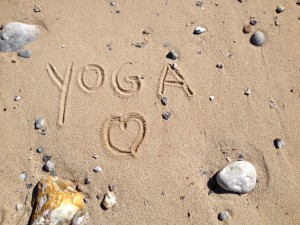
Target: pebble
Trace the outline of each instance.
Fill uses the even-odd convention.
[[[83,192],[83,188],[84,189],[83,185],[79,184],[76,186],[76,190],[79,192]]]
[[[209,96],[209,100],[212,101],[215,99],[215,96]]]
[[[221,69],[225,66],[221,63],[217,63],[219,64],[216,64],[216,67],[220,69]]]
[[[248,24],[249,25],[245,25],[243,28],[243,33],[247,34],[251,32],[252,30],[252,26]]]
[[[84,183],[87,184],[91,184],[92,182],[93,181],[89,178],[85,178]]]
[[[94,155],[93,157],[94,159],[98,159],[100,157],[98,155]]]
[[[244,161],[245,159],[243,155],[241,153],[238,158],[238,161]]]
[[[20,177],[22,181],[26,181],[28,176],[27,175],[25,172],[22,172],[20,176]]]
[[[115,6],[115,2],[114,1],[110,1],[110,5],[113,6]]]
[[[221,221],[222,221],[226,220],[229,216],[229,212],[227,211],[222,211],[224,212],[220,212],[218,215],[218,219]]]
[[[37,13],[37,12],[41,12],[41,6],[37,5],[35,5],[33,11]]]
[[[23,204],[22,203],[18,203],[19,204],[16,204],[15,208],[18,212],[23,206]]]
[[[144,47],[143,46],[143,44],[142,43],[139,43],[135,44],[135,47],[140,48]]]
[[[248,96],[251,95],[251,89],[247,89],[244,93],[244,95]]]
[[[265,42],[265,36],[261,31],[257,31],[251,36],[250,40],[251,44],[255,45],[256,46],[262,46]]]
[[[49,161],[50,159],[51,161],[52,156],[46,155],[44,155],[43,158],[43,160],[45,163]]]
[[[31,183],[27,184],[26,185],[27,190],[28,189],[32,188],[33,184]]]
[[[39,147],[35,150],[39,153],[42,153],[44,151],[44,147]]]
[[[177,69],[178,66],[177,63],[174,62],[171,67],[173,69]]]
[[[98,173],[102,172],[102,168],[98,166],[97,166],[92,170],[96,173]]]
[[[108,187],[109,191],[113,192],[114,190],[115,192],[115,188],[116,188],[114,184],[110,184]]]
[[[44,166],[46,167],[44,167],[47,172],[53,172],[55,170],[55,166],[53,162],[50,160],[48,160],[45,164]]]
[[[86,196],[86,198],[84,198],[84,202],[86,205],[89,201],[89,200]]]
[[[18,56],[25,58],[30,58],[32,55],[32,51],[30,50],[21,50],[18,52]]]
[[[169,101],[169,98],[167,96],[163,96],[161,99],[161,103],[164,105],[167,105]]]
[[[116,203],[116,197],[114,193],[115,192],[109,192],[105,194],[104,199],[102,203],[105,208],[108,209],[112,208]]]
[[[199,1],[197,1],[196,5],[197,7],[201,7],[201,9],[205,9],[203,7],[203,2]]]
[[[100,193],[99,192],[96,196],[96,197],[98,200],[102,199],[102,194]]]
[[[178,59],[178,54],[174,51],[176,50],[172,50],[165,56],[168,58],[174,60]]]
[[[150,35],[151,32],[150,29],[144,29],[142,32],[143,35]]]
[[[170,118],[171,114],[170,112],[165,112],[162,114],[162,118],[166,120],[168,120]]]
[[[283,140],[279,138],[277,138],[274,140],[274,144],[275,148],[279,149],[283,147],[285,144]]]
[[[35,120],[35,129],[41,129],[43,126],[45,122],[45,119],[41,118],[39,118]]]
[[[14,101],[18,101],[21,100],[21,96],[16,96],[14,99]]]
[[[257,23],[257,19],[253,17],[250,17],[250,22],[249,22],[251,26],[255,26]]]
[[[256,172],[255,168],[250,162],[244,161],[238,161],[231,163],[225,167],[221,170],[219,172],[217,175],[217,183],[224,189],[232,192],[241,193],[246,193],[251,191],[255,188],[256,184]]]
[[[193,34],[197,34],[195,35],[201,34],[207,31],[206,30],[206,29],[202,27],[198,27],[194,30]]]
[[[277,14],[282,13],[285,9],[285,7],[283,6],[278,6],[276,9],[276,13],[279,13]]]
[[[270,99],[269,102],[270,108],[278,107],[277,106],[277,104],[275,100],[274,99]]]
[[[17,51],[22,48],[26,45],[33,41],[37,39],[38,35],[38,30],[37,26],[33,25],[30,25],[18,22],[12,22],[5,25],[1,31],[0,29],[0,51],[3,52],[8,52]]]

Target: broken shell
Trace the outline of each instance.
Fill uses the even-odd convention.
[[[76,214],[77,213],[82,211],[84,205],[83,200],[84,197],[82,193],[76,191],[73,183],[67,180],[60,179],[59,177],[48,176],[41,179],[38,186],[38,194],[37,198],[35,211],[32,218],[32,225],[58,225],[67,223],[70,224]]]
[[[102,203],[105,208],[108,209],[112,208],[116,203],[116,198],[114,192],[109,192],[105,194],[104,199]]]

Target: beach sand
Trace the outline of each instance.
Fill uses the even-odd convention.
[[[0,153],[0,225],[27,224],[32,211],[31,202],[33,190],[43,175],[49,174],[42,170],[44,154],[51,155],[58,176],[83,185],[83,193],[90,199],[85,208],[90,217],[86,224],[261,224],[299,224],[300,190],[299,186],[300,174],[299,154],[300,138],[300,57],[299,46],[300,6],[294,1],[225,0],[203,1],[202,7],[196,5],[197,1],[115,0],[115,6],[104,0],[90,1],[30,1],[2,0],[0,4],[0,23],[4,25],[9,22],[16,21],[40,26],[39,38],[23,48],[32,50],[32,56],[27,59],[19,57],[16,52],[0,53],[0,134],[1,138]],[[228,193],[209,193],[211,178],[230,161],[236,161],[241,154],[256,167],[257,183],[254,190],[244,195]],[[103,210],[96,195],[107,193],[109,185],[115,185],[116,206],[109,210]],[[266,43],[261,47],[253,46],[249,41],[253,32],[260,30],[266,35]],[[45,118],[47,129],[43,132],[33,129],[36,118]],[[257,23],[249,34],[243,34],[243,26],[249,23],[251,17],[256,17]],[[280,137],[285,143],[283,148],[275,149],[273,140]],[[227,210],[230,218],[222,222],[218,220],[218,213]],[[166,56],[172,48],[179,55],[177,60],[169,60]],[[192,32],[199,26],[206,28],[207,32],[196,36]],[[285,11],[279,14],[275,12],[277,5],[284,5]],[[169,100],[167,106],[161,103],[161,96],[167,96]],[[33,9],[35,4],[41,5],[41,12],[35,13]],[[25,182],[19,178],[23,171],[29,176]],[[164,112],[170,112],[170,117],[167,121],[161,117]],[[91,184],[84,186],[86,176],[93,180]],[[103,169],[101,173],[92,172],[97,165]],[[37,153],[36,149],[42,145],[45,149],[43,153]],[[20,202],[24,206],[17,211],[14,207]],[[175,61],[178,74],[171,67]],[[216,67],[219,62],[225,66],[221,69]],[[244,94],[247,89],[251,90],[250,96]],[[20,101],[14,101],[15,96],[21,96]],[[33,185],[29,190],[25,184]],[[209,96],[216,96],[211,102]]]

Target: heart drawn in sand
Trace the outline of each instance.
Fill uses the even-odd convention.
[[[145,136],[146,130],[146,123],[144,118],[140,115],[136,113],[131,113],[121,116],[112,116],[105,122],[103,131],[104,143],[107,148],[108,149],[115,153],[128,154],[134,156],[138,151],[138,149],[143,140]]]

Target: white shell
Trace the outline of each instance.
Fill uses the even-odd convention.
[[[106,192],[103,202],[103,206],[107,209],[109,209],[113,207],[116,203],[116,197],[114,193],[112,192],[108,192],[107,194]]]

